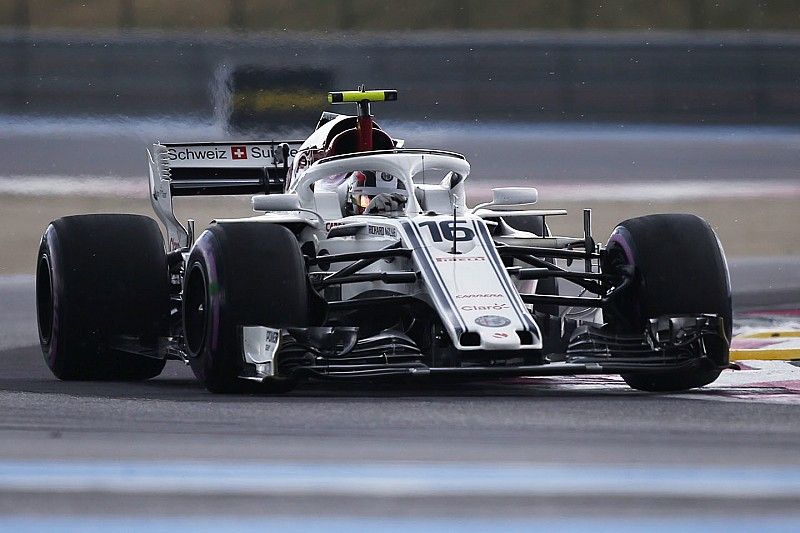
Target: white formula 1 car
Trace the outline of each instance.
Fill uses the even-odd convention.
[[[54,220],[44,232],[37,263],[37,310],[41,344],[48,367],[61,379],[136,380],[158,376],[169,358],[189,363],[198,379],[212,392],[247,390],[286,391],[301,379],[455,378],[464,379],[609,373],[619,374],[634,388],[651,391],[682,390],[709,384],[727,367],[731,322],[731,292],[725,257],[713,229],[699,217],[682,214],[653,215],[621,221],[603,247],[592,238],[590,212],[585,210],[582,237],[551,236],[545,218],[566,212],[534,209],[538,191],[532,188],[496,188],[491,202],[468,208],[464,187],[471,165],[459,154],[434,150],[406,149],[371,120],[370,102],[396,99],[396,91],[361,91],[330,93],[330,102],[357,104],[357,117],[324,112],[314,132],[306,141],[172,144],[155,144],[149,152],[151,202],[166,231],[168,247],[155,220],[137,215],[79,215]],[[185,228],[173,215],[172,198],[180,195],[250,194],[256,217],[216,221],[196,237],[192,221]]]

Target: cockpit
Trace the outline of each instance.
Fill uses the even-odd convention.
[[[452,213],[454,206],[460,211],[465,204],[464,180],[469,173],[469,165],[460,154],[427,150],[392,150],[325,158],[310,166],[292,188],[310,205],[315,205],[318,212],[327,220],[351,215],[370,214],[388,216],[433,212],[440,214]]]

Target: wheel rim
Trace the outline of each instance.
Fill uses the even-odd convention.
[[[200,353],[205,343],[207,326],[207,315],[209,303],[207,296],[207,289],[206,278],[200,265],[196,262],[191,268],[187,278],[187,287],[185,297],[184,325],[186,338],[186,343],[191,355],[196,356]]]
[[[53,287],[51,276],[50,264],[46,255],[42,255],[37,265],[36,286],[37,318],[39,332],[41,340],[45,345],[49,345],[52,339],[54,311],[53,306]]]

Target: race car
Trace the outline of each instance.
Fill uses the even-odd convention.
[[[151,202],[165,232],[152,218],[127,214],[78,215],[56,219],[44,230],[37,262],[36,290],[39,337],[47,366],[63,380],[142,380],[158,376],[169,359],[185,362],[208,390],[219,393],[244,391],[287,392],[300,381],[344,379],[467,380],[583,374],[619,374],[633,388],[648,391],[677,391],[707,385],[727,368],[732,315],[730,281],[723,249],[708,222],[690,214],[657,214],[621,221],[603,246],[594,240],[589,209],[583,211],[584,235],[572,237],[551,235],[546,219],[566,214],[564,210],[537,209],[538,190],[524,187],[495,187],[491,201],[470,207],[465,198],[470,166],[464,155],[439,150],[407,149],[372,120],[370,103],[395,100],[398,92],[361,89],[329,93],[329,103],[356,105],[356,116],[325,112],[306,141],[157,143],[149,151]],[[252,194],[253,217],[215,220],[197,236],[193,220],[183,226],[173,214],[172,200],[175,196]]]

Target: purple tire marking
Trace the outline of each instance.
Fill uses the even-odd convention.
[[[609,238],[608,244],[615,243],[619,245],[622,249],[626,257],[628,264],[635,267],[634,255],[630,246],[624,238],[619,233],[615,231]]]
[[[209,302],[211,309],[211,336],[210,341],[212,350],[217,350],[219,345],[220,313],[220,300],[219,293],[213,294],[212,284],[219,288],[219,284],[218,269],[216,263],[214,254],[204,250],[204,254],[208,270],[208,285],[206,289],[209,293]]]
[[[62,342],[60,330],[60,322],[59,317],[61,304],[60,299],[62,281],[57,275],[57,266],[55,263],[55,255],[54,250],[58,250],[57,236],[53,227],[47,229],[47,243],[51,253],[47,259],[50,281],[52,316],[51,330],[50,335],[48,359],[53,367],[58,359]]]

